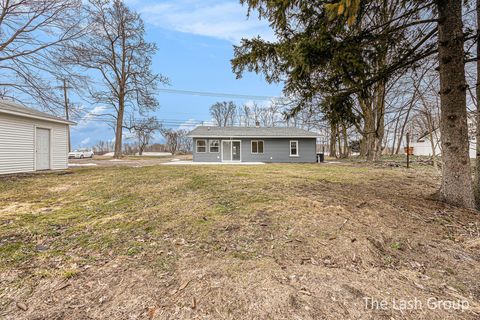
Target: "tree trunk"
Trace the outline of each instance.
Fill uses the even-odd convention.
[[[391,155],[393,155],[395,154],[396,138],[397,140],[398,131],[398,127],[401,115],[402,110],[400,110],[398,117],[397,117],[395,125],[394,132],[393,140],[391,150]]]
[[[338,148],[339,158],[344,158],[343,149],[342,151],[341,136],[340,126],[341,125],[337,124],[336,129],[337,134],[337,138]]]
[[[396,154],[398,155],[400,152],[402,142],[405,131],[406,126],[408,122],[410,113],[415,103],[414,104],[415,99],[412,99],[411,104],[410,102],[409,108],[405,117],[403,125],[402,125],[400,134],[398,140],[398,144],[395,153]]]
[[[365,137],[362,137],[359,142],[359,146],[360,150],[359,152],[359,156],[362,158],[366,157],[366,146]]]
[[[395,151],[395,155],[398,155],[400,152],[401,147],[403,140],[404,132],[407,122],[405,121],[402,127],[399,135],[398,140],[397,146]]]
[[[117,118],[115,134],[114,158],[117,159],[121,157],[122,155],[122,146],[123,128],[124,106],[124,101],[123,97],[121,97],[119,103],[118,113]]]
[[[343,149],[344,147],[343,153],[345,158],[347,158],[349,155],[348,138],[347,132],[347,128],[346,124],[344,124],[342,125],[343,141]]]
[[[470,168],[466,100],[466,87],[463,45],[464,41],[462,21],[462,1],[454,0],[436,0],[439,15],[438,34],[441,111],[440,123],[443,161],[443,173],[440,194],[444,201],[451,204],[475,209],[475,205]]]
[[[386,86],[385,81],[380,81],[376,88],[376,92],[375,107],[374,105],[376,118],[375,126],[376,124],[375,131],[375,148],[374,161],[379,160],[381,157],[383,150],[383,145],[385,122],[385,94]]]
[[[476,130],[476,161],[475,165],[474,186],[474,192],[476,203],[477,209],[480,209],[480,106],[479,102],[480,96],[480,63],[477,59],[477,65],[476,94]],[[476,7],[476,12],[477,16],[476,20],[477,24],[477,57],[480,57],[480,37],[479,33],[480,27],[480,0],[477,0]]]
[[[372,106],[375,102],[371,99],[359,97],[359,102],[363,115],[363,120],[364,124],[363,129],[361,132],[362,136],[361,151],[361,155],[366,157],[367,162],[371,162],[375,160],[376,137],[377,139],[376,125],[375,108],[372,108]]]
[[[337,136],[336,130],[336,126],[332,124],[331,125],[330,143],[330,151],[329,156],[332,157],[336,157],[336,134]]]
[[[376,136],[375,123],[375,119],[372,113],[371,112],[367,112],[364,117],[365,118],[364,131],[364,138],[365,142],[364,142],[366,161],[371,162],[375,160],[375,152]]]
[[[434,169],[438,170],[438,166],[436,156],[436,147],[434,139],[434,126],[432,116],[429,110],[426,110],[427,114],[427,120],[429,132],[429,137],[431,145],[432,151],[432,157],[433,165]]]

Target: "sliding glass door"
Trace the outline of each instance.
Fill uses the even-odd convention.
[[[232,141],[232,161],[240,161],[241,159],[240,141]]]
[[[222,161],[230,161],[232,160],[231,151],[232,142],[230,141],[222,141]]]
[[[237,140],[222,140],[222,161],[226,162],[233,161],[241,161],[241,141]]]

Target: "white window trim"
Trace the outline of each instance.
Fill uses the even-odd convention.
[[[290,157],[299,157],[299,145],[298,140],[290,140],[289,143],[289,149]],[[296,144],[296,151],[297,153],[295,154],[290,153],[292,152],[292,146],[291,148],[292,142],[295,142]]]
[[[242,149],[242,140],[221,140],[221,162],[227,162],[225,163],[234,162],[242,162],[242,158],[243,154]],[[239,142],[240,144],[240,160],[224,160],[223,157],[224,152],[223,149],[224,144],[222,143],[226,141],[231,142],[231,143],[235,142]],[[230,144],[230,153],[232,159],[233,157],[233,146],[234,145]]]
[[[207,144],[207,140],[205,139],[197,139],[196,142],[196,153],[206,153],[207,151],[208,146]],[[205,143],[205,151],[198,151],[198,146],[199,148],[198,143],[200,141],[204,141]]]
[[[213,139],[208,141],[208,152],[211,153],[219,153],[220,151],[220,140],[216,139]],[[215,152],[216,151],[211,151],[211,145],[210,143],[214,141],[217,141],[218,144],[217,147],[218,150]]]
[[[262,154],[264,153],[264,146],[265,148],[264,140],[251,140],[251,154]],[[263,145],[263,151],[261,152],[262,153],[258,152],[258,142],[260,142],[261,141]],[[257,142],[257,152],[253,152],[253,142]]]

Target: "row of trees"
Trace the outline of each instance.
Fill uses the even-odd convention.
[[[268,20],[278,40],[271,42],[259,38],[245,39],[234,49],[233,70],[239,78],[246,71],[261,73],[271,82],[285,82],[285,100],[281,102],[282,116],[290,120],[303,114],[316,120],[321,117],[327,120],[331,140],[345,153],[349,132],[359,134],[359,150],[370,162],[378,159],[389,144],[397,150],[407,126],[424,127],[431,133],[436,126],[440,126],[443,167],[440,195],[446,202],[471,208],[480,203],[480,164],[472,182],[468,152],[467,92],[474,104],[480,96],[478,55],[480,49],[477,45],[480,5],[474,1],[442,0],[417,1],[413,0],[342,0],[294,1],[240,0],[251,12],[256,11],[260,17]],[[143,22],[138,14],[130,9],[120,0],[60,0],[42,1],[0,1],[0,60],[1,73],[0,95],[18,100],[28,97],[50,109],[68,109],[72,107],[63,91],[71,90],[89,103],[106,106],[102,119],[112,124],[115,131],[115,157],[121,157],[123,130],[142,127],[125,120],[147,119],[148,113],[158,107],[155,93],[158,86],[169,81],[166,77],[152,72],[151,65],[157,46],[146,41]],[[251,121],[271,126],[277,125],[276,111],[259,114],[253,109],[243,110],[243,118],[237,118],[237,123],[252,125]],[[228,125],[235,121],[232,104],[227,102],[212,109],[212,115],[219,125]],[[473,87],[468,84],[467,78],[470,63],[475,63]],[[433,92],[439,92],[437,99],[440,113],[432,101]],[[410,91],[402,93],[406,86],[401,83],[413,84]],[[68,84],[61,89],[56,86],[66,79]]]
[[[255,102],[244,104],[240,106],[236,105],[233,101],[224,101],[213,104],[210,108],[210,114],[215,126],[243,126],[247,127],[256,126],[269,127],[284,126],[301,127],[308,130],[313,129],[321,129],[325,124],[325,120],[319,110],[311,109],[303,109],[293,115],[289,116],[287,106],[290,104],[280,99],[271,101],[266,105],[260,105]]]
[[[267,41],[260,38],[243,39],[240,45],[234,47],[233,70],[239,78],[246,71],[261,73],[271,82],[285,82],[285,95],[298,102],[288,110],[292,116],[316,102],[335,133],[344,132],[351,126],[360,134],[360,152],[370,161],[378,159],[384,150],[388,127],[396,133],[392,136],[400,138],[405,127],[405,120],[417,99],[423,104],[426,121],[423,125],[431,127],[435,124],[434,116],[425,94],[431,90],[439,92],[440,113],[438,120],[440,128],[442,145],[442,182],[439,194],[444,201],[472,209],[475,204],[468,149],[467,100],[466,94],[469,87],[466,81],[465,64],[477,61],[477,52],[473,51],[478,39],[478,23],[470,26],[477,4],[472,1],[444,0],[415,1],[399,0],[390,1],[376,0],[342,0],[273,2],[265,0],[241,0],[248,8],[250,14],[255,10],[261,18],[268,20],[277,37],[276,41]],[[421,84],[410,93],[410,100],[400,104],[394,103],[396,92],[409,77]],[[431,83],[430,89],[421,79],[432,70],[436,70],[439,83]],[[393,125],[388,122],[387,105],[395,105],[397,115]],[[480,196],[476,202],[480,205]]]
[[[173,155],[180,153],[190,153],[192,149],[192,139],[187,136],[189,130],[181,129],[165,129],[161,128],[151,131],[151,127],[146,130],[132,130],[131,135],[126,137],[127,143],[123,144],[122,149],[125,154],[132,155],[143,155],[144,152],[169,152]],[[98,154],[104,154],[114,151],[115,147],[114,141],[99,140],[92,149]],[[165,144],[153,143],[153,140],[157,131],[164,137]]]
[[[379,154],[400,154],[404,152],[406,132],[410,133],[411,141],[422,137],[431,142],[433,152],[439,148],[439,95],[435,89],[438,79],[437,73],[428,66],[395,82],[394,87],[388,89],[388,94],[385,100],[385,132],[383,141],[379,142]],[[329,152],[330,156],[343,158],[350,156],[353,151],[356,155],[361,152],[360,147],[361,136],[354,125],[345,121],[331,125],[320,108],[304,108],[293,114],[288,114],[294,102],[285,103],[285,100],[277,99],[264,104],[250,103],[238,105],[231,101],[218,102],[210,107],[210,112],[214,125],[221,126],[256,126],[269,127],[286,126],[297,127],[318,132],[323,139],[320,143],[325,146],[324,151]],[[434,154],[432,158],[435,165],[437,159]]]
[[[167,77],[151,72],[152,57],[157,49],[155,44],[145,41],[145,28],[139,14],[128,8],[122,0],[52,0],[46,1],[16,0],[18,1],[0,1],[0,55],[1,67],[0,95],[27,103],[33,101],[58,114],[66,113],[71,115],[81,111],[69,103],[67,96],[67,89],[91,105],[104,106],[104,113],[100,115],[102,120],[111,124],[115,132],[115,157],[121,157],[123,130],[145,126],[145,120],[135,123],[127,123],[126,119],[143,119],[147,116],[148,112],[159,108],[155,93],[158,85],[167,83]]]

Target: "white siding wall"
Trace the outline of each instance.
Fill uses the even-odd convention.
[[[56,123],[54,123],[52,134],[53,145],[52,162],[52,169],[64,169],[68,167],[68,154],[67,131],[67,125]]]
[[[47,128],[51,130],[51,169],[66,169],[68,164],[67,153],[67,125],[59,123],[33,119],[10,115],[0,113],[0,174],[24,172],[30,172],[35,170],[35,127]]]
[[[432,149],[431,144],[429,140],[425,140],[424,142],[414,142],[409,145],[414,148],[414,155],[429,156],[433,155],[432,154]],[[476,156],[476,145],[475,141],[470,140],[469,143],[469,154],[470,158],[475,158]],[[438,140],[435,150],[436,155],[439,156],[441,155],[440,143]]]

